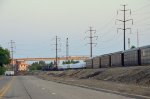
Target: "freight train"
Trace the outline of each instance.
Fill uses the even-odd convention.
[[[103,55],[94,57],[94,58],[89,59],[85,61],[86,63],[86,67],[87,69],[91,69],[94,68],[92,69],[102,68],[115,67],[136,66],[150,65],[150,45],[148,46],[146,46],[132,49],[124,51],[121,51],[113,53]]]

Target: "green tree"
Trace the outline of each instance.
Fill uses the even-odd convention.
[[[132,44],[131,49],[137,48],[133,45]]]
[[[3,75],[6,70],[6,68],[4,67],[0,67],[0,75]]]
[[[32,63],[30,67],[29,66],[29,70],[42,70],[42,67],[49,65],[44,62],[46,61],[38,61],[40,62],[36,62]]]
[[[72,61],[69,60],[67,61],[63,61],[62,65],[63,64],[75,64],[80,62],[78,61],[70,60]]]
[[[65,60],[64,62],[63,60],[62,64],[66,64]]]
[[[30,66],[29,65],[29,70],[36,70],[36,66],[32,66],[34,65]]]
[[[0,66],[3,67],[1,66],[9,64],[11,60],[10,59],[10,53],[8,49],[3,49],[1,46],[0,48]]]
[[[51,67],[55,66],[54,65],[52,61],[49,65]]]
[[[75,61],[74,60],[70,60],[72,61],[70,62],[74,64]]]
[[[42,66],[46,66],[46,65],[45,61],[39,61],[39,65]]]

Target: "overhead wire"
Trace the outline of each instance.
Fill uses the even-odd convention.
[[[150,6],[150,3],[147,4],[133,11],[134,12],[142,10],[145,8]]]

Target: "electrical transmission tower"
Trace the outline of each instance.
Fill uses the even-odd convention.
[[[90,39],[90,43],[87,44],[90,44],[90,56],[92,59],[93,55],[93,45],[96,45],[98,43],[93,43],[93,38],[96,38],[97,40],[98,36],[94,36],[94,35],[96,32],[96,30],[93,30],[91,26],[90,29],[87,31],[91,34],[90,35],[88,38]]]
[[[126,30],[128,30],[129,29],[131,34],[131,28],[127,28],[126,27],[126,22],[131,21],[132,21],[132,26],[133,24],[133,19],[126,19],[126,12],[129,11],[130,11],[130,16],[131,14],[131,10],[130,9],[126,9],[126,5],[123,5],[123,10],[118,10],[121,11],[123,12],[123,20],[117,19],[115,20],[123,22],[124,25],[123,28],[117,28],[117,33],[119,29],[123,30],[124,32],[124,50],[126,50]],[[118,12],[117,10],[117,15],[118,13]]]
[[[58,69],[58,52],[60,49],[59,50],[58,45],[61,45],[58,43],[60,40],[60,37],[59,39],[57,35],[55,39],[55,45],[54,43],[55,47],[56,54],[55,61],[56,69]],[[59,41],[58,41],[58,40],[59,40]]]
[[[67,37],[66,39],[66,61],[68,61],[69,53],[69,41]]]
[[[14,60],[13,62],[14,58],[14,51],[15,43],[12,39],[10,42],[10,47],[11,45],[10,49],[11,55],[12,64],[13,70],[15,70],[14,67]]]

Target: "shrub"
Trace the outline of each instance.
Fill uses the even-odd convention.
[[[0,75],[3,75],[5,73],[6,69],[5,67],[1,67],[0,65]]]

